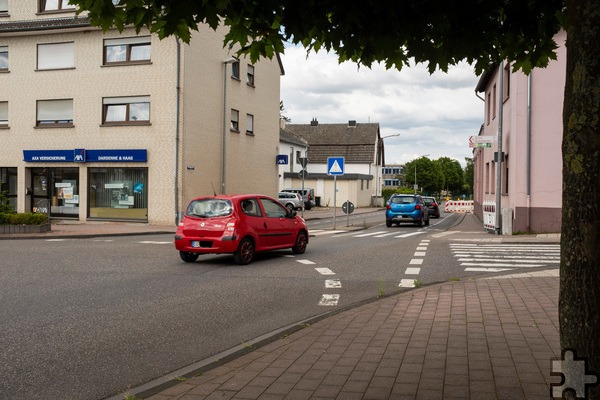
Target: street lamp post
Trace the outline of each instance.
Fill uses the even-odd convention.
[[[223,61],[223,125],[222,148],[222,155],[221,178],[221,193],[224,194],[226,193],[226,173],[227,143],[227,78],[227,65],[238,61],[235,57],[229,57]]]

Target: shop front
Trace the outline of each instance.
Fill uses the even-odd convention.
[[[148,167],[109,167],[110,163],[138,162],[146,162],[146,150],[93,150],[75,149],[73,150],[24,150],[24,160],[28,163],[48,163],[52,162],[73,163],[72,167],[54,167],[46,166],[26,168],[27,181],[26,200],[28,211],[48,214],[49,218],[74,219],[83,218],[82,211],[88,220],[123,220],[141,222],[148,222]],[[82,189],[80,179],[86,180]],[[93,163],[93,168],[86,163]],[[82,196],[81,190],[87,191]],[[108,166],[95,167],[104,164]]]

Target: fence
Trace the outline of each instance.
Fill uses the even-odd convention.
[[[472,213],[474,209],[474,205],[472,200],[458,201],[449,200],[445,202],[445,212],[457,212],[461,213],[465,212],[470,212]]]
[[[484,229],[491,230],[495,230],[496,210],[496,206],[495,201],[483,201],[483,215]]]

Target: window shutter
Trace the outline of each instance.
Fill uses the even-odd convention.
[[[70,42],[66,43],[46,44],[38,44],[38,69],[47,69],[70,68],[74,68],[74,42]]]
[[[37,105],[38,109],[37,115],[38,115],[37,119],[41,121],[44,120],[73,120],[73,99],[66,99],[64,100],[54,100],[38,101]]]

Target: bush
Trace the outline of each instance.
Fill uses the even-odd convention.
[[[44,224],[48,222],[48,218],[46,214],[34,213],[17,213],[11,212],[9,213],[0,213],[0,224],[7,225],[40,225]]]

